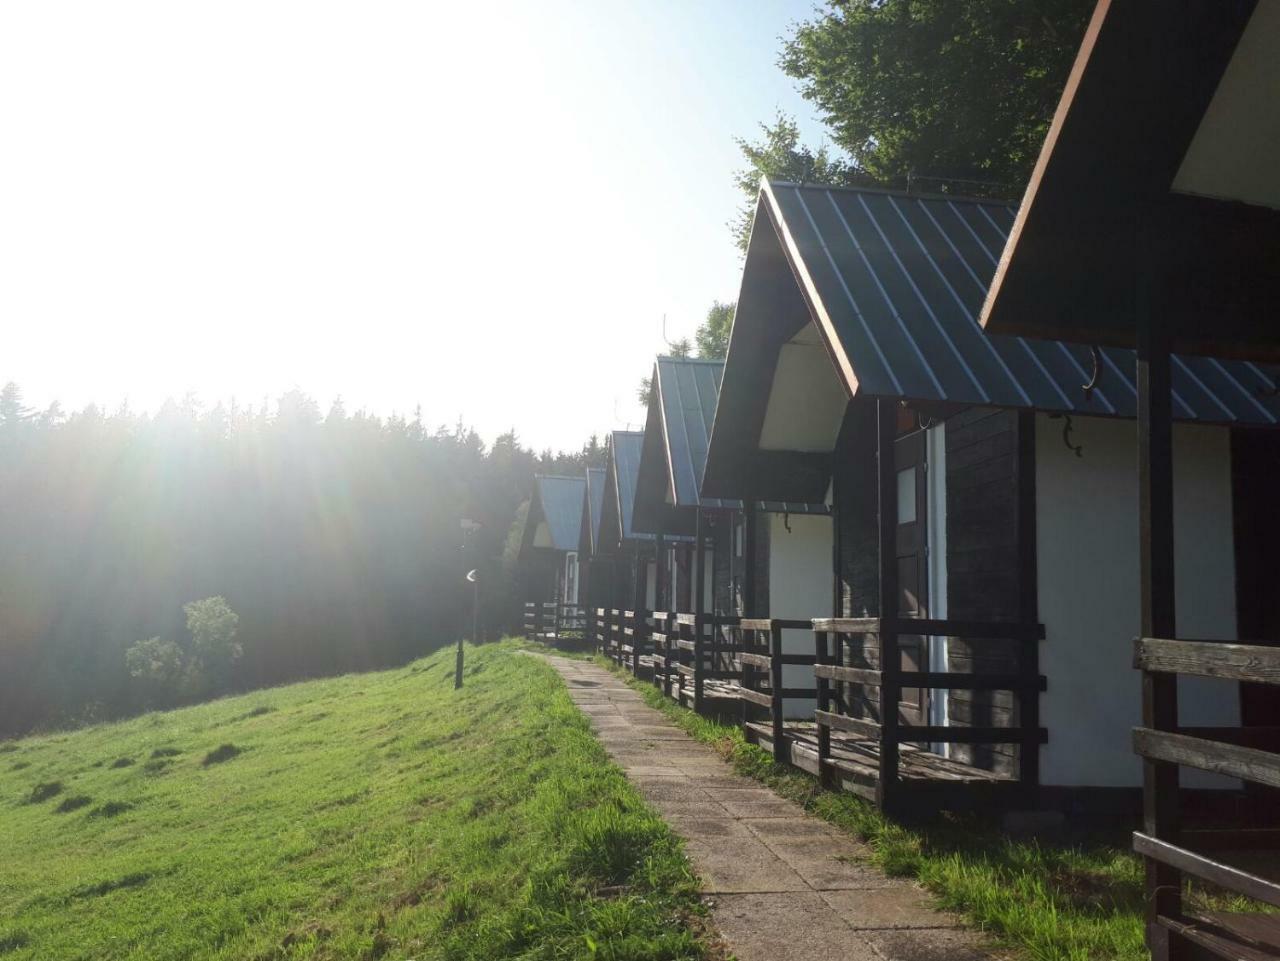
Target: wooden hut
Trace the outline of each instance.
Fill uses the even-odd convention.
[[[634,529],[632,516],[643,436],[639,431],[613,431],[610,437],[609,455],[605,470],[599,541],[595,556],[607,559],[611,572],[609,589],[599,596],[608,600],[592,611],[596,636],[606,653],[620,659],[626,630],[633,630],[637,612],[653,611],[657,593],[657,565],[655,536]]]
[[[590,612],[609,603],[612,573],[612,559],[599,549],[605,487],[608,471],[604,468],[588,468],[585,473],[586,491],[583,501],[579,546],[581,594],[582,605]]]
[[[525,629],[527,635],[548,638],[557,638],[562,631],[583,631],[586,627],[585,611],[580,604],[580,573],[579,554],[583,505],[586,494],[585,478],[548,475],[536,475],[518,554],[522,589],[525,597]]]
[[[1136,703],[1125,652],[1108,639],[1135,632],[1138,561],[1128,447],[1136,405],[1132,352],[984,335],[976,320],[1015,212],[1011,205],[992,201],[767,182],[762,186],[702,488],[707,497],[814,500],[829,494],[835,514],[835,567],[826,576],[841,617],[816,621],[817,729],[795,731],[783,753],[893,807],[1124,804],[1135,801],[1142,781],[1123,740]],[[1199,637],[1230,637],[1236,625],[1229,425],[1273,423],[1280,404],[1245,387],[1270,382],[1245,365],[1180,358],[1176,375],[1181,504],[1189,616]],[[1190,688],[1182,704],[1189,723],[1228,724],[1238,708]]]
[[[637,528],[664,538],[693,535],[692,544],[672,547],[660,569],[660,582],[671,582],[665,597],[675,600],[669,630],[686,645],[681,656],[689,683],[670,685],[672,692],[697,708],[716,705],[737,707],[741,667],[738,655],[744,643],[750,644],[764,628],[748,628],[745,638],[741,620],[758,621],[772,614],[777,623],[800,612],[829,614],[830,586],[814,586],[830,568],[832,533],[829,512],[824,504],[761,502],[745,510],[741,500],[708,497],[699,490],[724,369],[723,360],[659,357],[655,364],[636,494],[635,521]],[[813,644],[807,621],[786,628],[783,643],[789,656],[810,655]],[[813,700],[787,698],[784,710],[793,715],[812,714]],[[785,673],[789,687],[804,673],[804,665],[789,665]]]
[[[1129,620],[1096,639],[1115,655],[1101,668],[1125,678],[1126,711],[1144,776],[1143,826],[1133,844],[1146,860],[1147,941],[1157,959],[1213,957],[1255,960],[1280,956],[1280,914],[1212,911],[1183,898],[1187,879],[1280,907],[1280,808],[1275,791],[1280,785],[1280,602],[1272,556],[1280,531],[1274,500],[1280,451],[1276,433],[1248,428],[1275,425],[1276,374],[1263,363],[1280,360],[1280,173],[1275,163],[1280,129],[1280,2],[1185,2],[1171,12],[1157,5],[1103,0],[1095,11],[983,309],[982,322],[990,334],[1053,337],[1090,344],[1101,354],[1123,349],[1137,407],[1137,450],[1128,473],[1136,515],[1124,532],[1136,550],[1138,576],[1123,581]],[[1188,453],[1176,421],[1202,396],[1222,397],[1234,415],[1229,444],[1215,445],[1212,469],[1230,476],[1231,512],[1196,505],[1197,524],[1186,524]],[[1235,620],[1206,635],[1195,581],[1205,573],[1197,561],[1206,538],[1227,539],[1234,533],[1234,551],[1219,562],[1234,574]],[[1248,803],[1200,808],[1186,789],[1206,776],[1229,779],[1230,796]],[[1135,633],[1132,671],[1113,664]],[[1212,698],[1219,719],[1206,724],[1197,714],[1204,698]],[[1115,571],[1114,558],[1097,561],[1104,570]]]

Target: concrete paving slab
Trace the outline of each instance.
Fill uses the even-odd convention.
[[[876,950],[883,961],[986,961],[993,957],[980,934],[971,931],[950,929],[918,929],[893,931],[860,931],[856,936],[866,939]]]
[[[738,961],[975,961],[991,957],[980,934],[957,927],[955,917],[932,908],[924,891],[909,882],[887,878],[869,863],[870,849],[749,778],[736,775],[713,749],[691,738],[616,677],[597,666],[548,658],[568,679],[575,704],[587,714],[597,738],[649,803],[685,841],[687,854],[703,883],[715,926]]]
[[[751,838],[717,839],[710,841],[693,838],[686,838],[686,849],[703,884],[703,889],[710,893],[806,892],[811,890],[803,878],[761,843]]]
[[[933,908],[924,899],[922,893],[913,884],[901,882],[894,886],[854,890],[825,890],[820,892],[823,899],[853,928],[859,930],[938,929],[959,929],[961,925],[956,917]]]
[[[728,943],[739,961],[882,961],[868,941],[851,931],[815,893],[796,892],[783,894],[725,894],[712,896],[712,914],[717,928]]]

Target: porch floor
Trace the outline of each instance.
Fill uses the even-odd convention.
[[[899,774],[902,781],[920,785],[929,783],[952,786],[1016,786],[1016,779],[942,756],[909,744],[900,746]],[[879,778],[879,745],[874,741],[856,738],[833,731],[831,735],[831,757],[828,765],[837,773],[846,789],[869,796],[873,793]],[[819,774],[816,723],[789,720],[785,726],[784,756],[791,764],[815,775]],[[755,720],[744,725],[748,740],[772,752],[773,734],[771,724]]]

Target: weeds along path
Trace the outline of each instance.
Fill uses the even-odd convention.
[[[468,649],[466,686],[454,692],[452,649],[399,669],[298,684],[107,725],[0,744],[0,959],[406,959],[591,958],[642,961],[704,958],[696,933],[705,912],[678,840],[608,758],[552,667],[505,644]]]
[[[714,926],[739,961],[973,961],[988,957],[983,937],[961,927],[956,917],[931,908],[926,894],[912,882],[889,878],[869,864],[870,850],[751,779],[738,775],[710,748],[687,735],[611,672],[591,662],[548,656],[611,757],[682,838],[701,881]]]

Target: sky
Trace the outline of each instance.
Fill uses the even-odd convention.
[[[169,397],[259,405],[296,386],[316,398],[323,411],[340,395],[347,409],[411,415],[419,405],[429,425],[467,423],[488,439],[512,428],[528,447],[575,449],[591,434],[643,423],[635,387],[668,340],[691,335],[713,300],[736,300],[742,262],[727,226],[741,202],[731,175],[742,163],[733,138],[753,135],[780,110],[796,117],[809,144],[824,139],[814,112],[776,65],[782,35],[813,12],[814,0],[554,0],[476,5],[417,2],[69,2],[0,3],[0,380],[18,382],[30,407],[103,405],[152,412]]]

